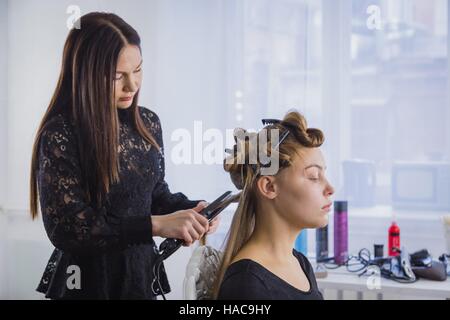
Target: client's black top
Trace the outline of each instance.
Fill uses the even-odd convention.
[[[56,248],[50,258],[37,290],[54,299],[152,299],[161,292],[156,285],[152,288],[152,269],[156,254],[156,248],[152,236],[151,215],[165,214],[179,210],[195,207],[197,202],[188,200],[185,195],[178,193],[172,194],[164,178],[164,159],[161,153],[142,138],[134,127],[131,116],[131,109],[118,110],[120,123],[119,148],[120,181],[112,185],[103,204],[94,207],[88,201],[81,176],[79,153],[75,127],[70,116],[64,113],[57,113],[46,125],[40,140],[38,157],[39,165],[37,176],[41,208],[45,229],[50,240]],[[139,107],[141,118],[159,145],[163,147],[161,125],[158,116],[146,108]],[[161,280],[164,293],[170,291],[164,268],[160,269]],[[81,288],[76,287],[78,274]]]
[[[257,300],[323,300],[323,297],[318,288],[312,266],[304,255],[294,250],[293,253],[298,260],[309,282],[310,286],[310,291],[302,291],[294,287],[268,270],[258,263],[249,259],[243,259],[231,264],[228,268],[224,276],[219,292],[218,299]]]

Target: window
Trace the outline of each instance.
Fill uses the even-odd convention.
[[[236,121],[244,127],[250,127],[261,124],[258,120],[269,115],[281,117],[291,108],[296,108],[306,114],[310,122],[319,122],[321,117],[321,36],[321,17],[320,12],[321,4],[317,1],[273,1],[247,0],[242,2],[242,17],[240,35],[241,43],[236,43],[236,48],[242,53],[230,62],[236,65],[236,75],[237,101],[235,105]]]
[[[357,204],[363,206],[380,204],[396,206],[396,199],[392,189],[394,182],[393,169],[403,164],[422,163],[429,165],[439,162],[448,161],[449,154],[448,143],[447,118],[448,103],[447,0],[424,1],[416,0],[393,1],[370,1],[352,0],[351,49],[351,86],[349,115],[351,128],[350,155],[351,160],[346,163],[343,176],[344,187],[348,197],[354,197]],[[448,182],[440,182],[435,179],[423,193],[439,192],[444,188],[449,191]],[[422,183],[416,172],[411,172],[410,177],[402,176],[410,186],[401,192],[415,192],[411,184]],[[420,209],[420,197],[411,196],[410,209],[414,209],[415,198]],[[440,207],[436,201],[429,209]],[[446,201],[445,209],[450,210],[450,202]],[[356,191],[356,180],[361,184]],[[427,182],[428,175],[423,182]],[[433,184],[437,190],[432,189]]]

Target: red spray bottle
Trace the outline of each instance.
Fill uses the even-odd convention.
[[[389,229],[388,234],[388,252],[389,256],[395,256],[399,255],[399,251],[395,250],[397,249],[400,250],[400,229],[398,225],[396,224],[395,219],[394,219]]]

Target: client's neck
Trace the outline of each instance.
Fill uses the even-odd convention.
[[[260,247],[270,257],[272,257],[278,261],[281,261],[292,258],[292,252],[296,238],[301,231],[289,225],[287,221],[283,220],[278,212],[271,207],[264,206],[264,209],[259,207],[256,213],[256,218],[254,231],[249,241],[255,246]]]

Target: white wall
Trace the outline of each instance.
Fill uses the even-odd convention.
[[[224,40],[224,0],[191,0],[185,1],[163,0],[157,2],[157,13],[156,38],[153,46],[156,50],[156,57],[148,72],[152,74],[151,83],[146,82],[147,86],[153,87],[155,93],[151,100],[151,104],[162,119],[166,150],[166,159],[170,158],[170,151],[174,144],[170,142],[170,135],[176,128],[186,128],[192,133],[195,120],[203,120],[203,131],[209,128],[224,128],[225,124],[223,118],[227,110],[226,99],[226,66]],[[210,200],[220,194],[223,187],[219,186],[218,179],[225,182],[222,165],[175,165],[168,160],[166,174],[173,190],[182,190],[195,199],[206,199]]]

